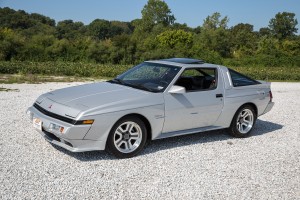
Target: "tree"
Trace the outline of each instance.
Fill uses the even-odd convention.
[[[52,45],[53,45],[56,40],[53,35],[35,34],[37,35],[33,35],[30,39],[29,38],[22,49],[21,55],[19,55],[19,59],[23,60],[38,61],[45,61],[50,59],[46,50]]]
[[[262,27],[261,29],[260,27],[258,34],[259,32],[259,36],[263,37],[261,36],[267,36],[271,35],[271,30],[267,27]]]
[[[280,44],[278,39],[274,38],[269,38],[265,36],[261,38],[258,44],[258,48],[257,52],[258,54],[262,54],[266,55],[275,56],[280,54]]]
[[[214,13],[210,16],[209,16],[204,20],[203,27],[205,29],[212,29],[214,30],[220,28],[226,29],[227,28],[227,24],[229,21],[228,17],[226,16],[222,19],[220,19],[221,15],[220,13],[216,12]]]
[[[169,31],[166,31],[157,36],[157,38],[161,46],[172,48],[178,45],[179,45],[182,47],[186,47],[186,46],[191,44],[192,42],[192,33],[183,31],[184,30],[173,30]]]
[[[16,31],[15,33],[12,29],[4,28],[0,28],[0,60],[3,60],[8,61],[17,56],[20,51],[20,50],[24,44],[24,38],[20,36]]]
[[[56,27],[56,35],[58,39],[61,39],[65,38],[69,40],[73,40],[76,38],[80,37],[85,32],[85,28],[83,23],[81,22],[73,22],[73,20],[65,20],[58,22],[58,23]]]
[[[26,13],[25,11],[21,10],[16,11],[7,7],[3,8],[0,8],[0,27],[5,27],[13,29],[22,29],[22,30],[37,26],[40,26],[41,24],[53,27],[55,26],[55,20],[54,20],[50,18],[36,13],[30,14]]]
[[[153,27],[154,26],[158,24],[163,24],[164,26],[168,26],[173,24],[175,20],[175,18],[168,6],[164,1],[158,0],[149,0],[147,4],[144,7],[142,11],[142,25],[144,30],[146,31],[150,31]]]
[[[204,50],[205,49],[212,52],[216,52],[220,55],[224,57],[229,57],[230,53],[230,43],[229,38],[230,32],[226,29],[227,27],[228,20],[227,16],[221,19],[220,20],[221,16],[220,13],[216,12],[209,16],[204,20],[203,27],[200,34],[196,37],[198,40],[196,44],[202,46]]]
[[[41,15],[37,13],[33,13],[30,15],[31,19],[35,20],[43,24],[44,24],[54,27],[55,25],[55,20],[52,19],[48,17]]]
[[[108,63],[110,60],[110,53],[109,48],[110,50],[111,46],[110,42],[105,41],[101,41],[99,42],[93,42],[89,47],[87,50],[87,55],[89,59],[99,63]]]
[[[233,56],[238,57],[240,57],[246,55],[250,55],[254,54],[255,51],[257,38],[255,33],[253,31],[253,26],[254,25],[241,23],[236,25],[230,29],[231,33],[230,35],[231,37],[231,42],[233,46]]]
[[[298,23],[294,13],[285,12],[281,13],[280,12],[275,15],[275,18],[272,18],[269,23],[269,28],[270,28],[273,35],[277,38],[281,40],[281,39],[285,39],[289,37],[294,36],[298,29],[296,27]]]
[[[187,32],[193,32],[195,29],[188,27],[189,26],[185,23],[181,24],[179,23],[175,23],[172,25],[172,29],[177,30],[183,30]]]
[[[299,39],[297,40],[284,40],[282,43],[282,47],[281,47],[285,54],[289,56],[299,56],[300,54],[300,41]]]
[[[110,38],[110,22],[106,20],[100,19],[96,19],[88,25],[89,35],[97,39],[102,40],[109,38]]]
[[[133,27],[131,27],[130,23],[126,22],[116,21],[111,21],[110,24],[111,37],[118,35],[120,35],[124,33],[127,34],[131,34],[132,32]]]

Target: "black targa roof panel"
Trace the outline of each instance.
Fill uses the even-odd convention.
[[[184,58],[170,58],[168,59],[162,59],[162,61],[174,62],[178,63],[187,64],[203,64],[204,62],[205,61],[196,59]]]

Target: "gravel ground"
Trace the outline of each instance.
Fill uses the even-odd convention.
[[[250,138],[236,139],[229,136],[223,130],[165,139],[151,142],[140,156],[128,159],[119,160],[104,152],[70,153],[61,148],[53,146],[47,142],[34,130],[25,113],[26,110],[40,94],[51,90],[82,83],[48,83],[46,84],[22,84],[0,85],[0,87],[18,89],[13,91],[0,92],[0,199],[159,199],[299,199],[300,195],[300,100],[300,83],[272,83],[275,106],[271,112],[259,118]]]

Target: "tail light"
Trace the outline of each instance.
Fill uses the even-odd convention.
[[[269,91],[270,101],[271,102],[272,102],[273,96],[271,91]]]

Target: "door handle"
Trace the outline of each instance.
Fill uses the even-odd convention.
[[[222,98],[223,96],[223,94],[216,94],[216,98]]]

